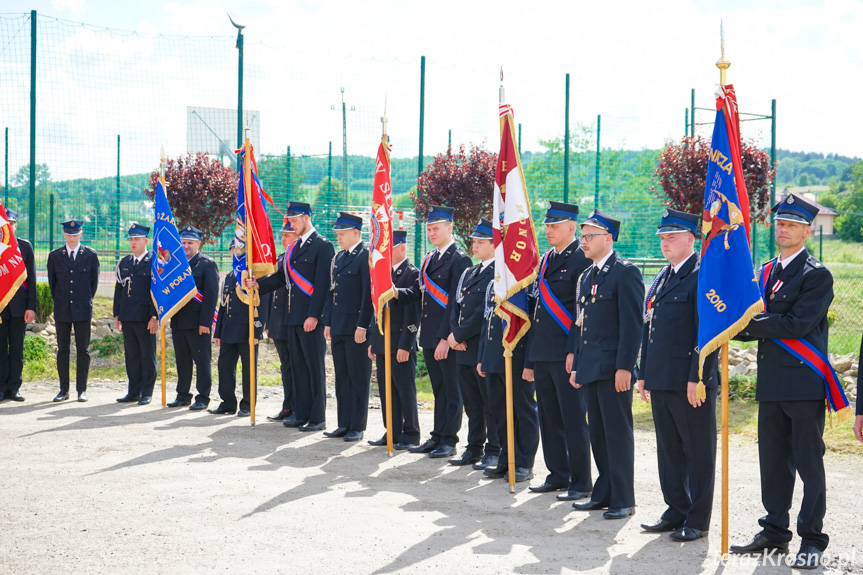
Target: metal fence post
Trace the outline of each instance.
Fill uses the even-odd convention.
[[[567,72],[565,86],[565,127],[564,146],[563,199],[563,203],[568,203],[569,189],[569,159],[570,137],[570,123],[569,119],[570,113],[570,74]]]
[[[773,179],[771,185],[771,194],[770,207],[776,204],[776,176],[775,172],[776,164],[776,99],[772,99],[771,104],[771,146],[770,150],[771,168],[774,173]],[[768,257],[772,258],[775,250],[775,239],[772,233],[769,240],[769,252]]]
[[[116,234],[115,250],[119,252],[120,248],[121,224],[121,203],[120,180],[120,136],[118,133],[117,138],[117,164],[116,187]]]
[[[695,137],[695,91],[693,87],[691,90],[691,100],[690,123],[690,137]]]
[[[520,122],[518,125],[518,151],[520,155],[521,153],[521,144],[522,126]]]
[[[290,196],[291,180],[291,147],[287,145],[286,158],[286,202],[290,201],[291,195]]]
[[[31,80],[30,103],[30,176],[28,231],[28,237],[31,244],[36,248],[35,236],[36,224],[36,204],[35,200],[36,176],[36,108],[37,34],[37,10],[31,10]]]
[[[52,250],[54,249],[54,210],[55,196],[52,192],[49,197],[49,223],[48,227],[49,231],[49,249]]]
[[[328,159],[327,184],[327,195],[325,204],[328,211],[332,206],[333,189],[332,180],[332,143],[330,140],[329,144]]]
[[[594,205],[594,209],[599,209],[600,177],[600,166],[601,150],[600,146],[601,126],[601,115],[597,115],[596,138],[596,148],[595,171],[595,182]]]
[[[823,225],[819,225],[819,260],[823,262]]]
[[[423,170],[423,151],[424,129],[424,100],[425,78],[425,56],[421,56],[420,96],[419,125],[419,144],[417,177],[419,178]],[[420,221],[419,214],[415,212],[415,227],[414,250],[414,263],[418,265],[420,261],[421,254],[422,228]]]

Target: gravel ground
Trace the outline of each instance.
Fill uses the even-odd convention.
[[[626,521],[606,521],[599,512],[579,512],[549,495],[531,495],[523,482],[511,496],[504,480],[484,480],[480,472],[452,467],[439,460],[401,452],[389,459],[385,450],[291,430],[263,419],[280,408],[280,389],[263,388],[258,401],[258,426],[251,430],[248,419],[114,403],[125,390],[124,382],[95,382],[88,391],[90,403],[51,403],[56,383],[26,383],[22,390],[27,402],[0,404],[0,439],[2,443],[0,573],[21,574],[71,573],[245,573],[269,571],[327,573],[664,573],[791,573],[789,568],[746,563],[720,564],[720,506],[718,487],[710,538],[681,546],[664,536],[642,533],[639,524],[656,520],[664,508],[658,484],[654,437],[649,432],[636,434],[636,515]],[[863,573],[863,504],[860,497],[863,457],[827,455],[829,496],[825,529],[831,536],[829,572]],[[761,509],[756,445],[745,438],[732,437],[731,543],[754,535]],[[379,410],[371,410],[366,440],[376,438],[383,432]],[[423,409],[420,423],[425,434],[431,428],[432,412]],[[329,427],[335,427],[335,401],[329,400]],[[539,454],[534,485],[546,474]],[[791,521],[799,507],[799,484]]]

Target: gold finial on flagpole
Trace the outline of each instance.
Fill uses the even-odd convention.
[[[501,65],[500,72],[500,82],[501,82],[499,90],[499,100],[501,105],[505,104],[505,94],[503,80],[504,82],[504,78],[503,69]]]
[[[384,113],[382,117],[381,116],[382,128],[382,134],[385,136],[387,133],[387,116],[386,112],[387,102],[387,97],[385,94],[385,100]]]
[[[726,70],[731,66],[731,62],[725,59],[724,28],[723,22],[721,19],[720,24],[720,39],[721,57],[716,63],[717,68],[720,70],[720,86],[726,86]]]
[[[164,176],[166,167],[166,154],[165,149],[163,144],[160,151],[160,178],[164,180]]]

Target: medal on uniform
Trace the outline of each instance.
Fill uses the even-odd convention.
[[[777,281],[773,287],[771,291],[772,292],[769,297],[772,301],[775,297],[775,294],[782,286],[784,282],[782,281]]]
[[[591,290],[592,299],[591,297],[591,303],[595,303],[596,302],[596,298],[595,298],[597,290],[597,284],[593,284]]]

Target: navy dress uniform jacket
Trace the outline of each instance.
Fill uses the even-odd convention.
[[[215,261],[199,252],[188,261],[197,289],[202,295],[202,301],[191,300],[171,318],[171,329],[195,330],[199,327],[212,328],[214,313],[219,302],[219,274],[218,267]]]
[[[435,348],[441,339],[447,339],[452,330],[450,321],[459,279],[461,275],[471,264],[471,258],[454,243],[440,256],[432,255],[432,260],[425,271],[435,283],[448,293],[448,302],[445,308],[438,304],[428,293],[427,287],[422,291],[422,326],[419,338],[421,348]]]
[[[494,261],[483,268],[481,263],[469,268],[463,272],[464,278],[461,282],[461,290],[456,289],[450,320],[450,330],[458,343],[467,343],[467,349],[463,351],[455,351],[456,360],[459,365],[467,365],[474,366],[479,362],[478,355],[480,336],[482,328],[485,303],[486,290],[494,278]]]
[[[134,262],[134,255],[128,255],[122,258],[117,265],[118,278],[124,283],[118,281],[115,285],[113,304],[113,315],[122,322],[129,321],[147,322],[151,318],[157,316],[152,296],[150,291],[152,284],[151,253],[146,252],[136,266]]]
[[[288,336],[287,327],[287,313],[289,302],[289,296],[290,283],[287,283],[285,287],[281,287],[272,292],[271,303],[271,308],[267,323],[268,337],[275,340],[287,340]],[[277,259],[278,270],[282,270],[284,265],[284,260],[286,253],[282,253]]]
[[[420,306],[418,301],[411,301],[408,297],[392,298],[386,305],[390,308],[391,348],[391,353],[395,354],[400,348],[407,351],[415,351],[419,326]],[[419,294],[419,270],[406,259],[392,272],[392,280],[395,289],[410,289]],[[381,354],[385,352],[384,338],[373,316],[373,321],[369,336],[372,353]]]
[[[351,252],[341,251],[332,259],[331,284],[325,304],[323,318],[324,325],[330,327],[331,336],[349,335],[353,338],[357,328],[368,329],[371,323],[373,308],[371,298],[369,263],[369,252],[361,241]]]
[[[698,312],[697,308],[699,261],[698,255],[692,255],[666,284],[658,288],[652,306],[652,319],[644,322],[639,373],[639,379],[645,380],[645,389],[650,390],[686,391],[688,382],[698,382],[698,371],[699,355],[697,351],[698,325]],[[706,359],[703,371],[703,382],[708,389],[718,387],[717,352],[714,352]]]
[[[237,283],[233,269],[225,278],[221,292],[221,297],[218,317],[215,328],[214,337],[220,339],[222,343],[248,343],[248,306],[241,301],[236,291]],[[268,318],[270,298],[269,294],[262,294],[260,298],[260,304],[257,308],[258,316],[254,318],[254,334],[256,339],[260,340],[263,335],[263,330]]]
[[[96,251],[89,247],[80,245],[75,261],[70,259],[65,245],[50,252],[47,261],[48,281],[54,303],[54,313],[55,321],[69,323],[87,321],[91,321],[93,308],[92,301],[98,287],[99,279],[99,261]]]
[[[821,400],[826,399],[824,381],[816,373],[770,339],[805,339],[826,356],[828,348],[828,310],[833,298],[833,275],[816,259],[804,251],[798,255],[768,283],[766,291],[770,294],[775,281],[783,281],[782,286],[767,299],[767,312],[754,317],[739,339],[749,340],[758,339],[758,365],[767,367],[757,371],[756,401]]]
[[[2,311],[1,317],[4,319],[11,317],[23,317],[27,310],[37,311],[38,304],[37,281],[36,277],[34,251],[31,244],[25,240],[16,238],[21,255],[24,262],[27,273],[27,277],[24,284],[20,286],[8,304]]]
[[[548,362],[564,361],[567,351],[572,349],[571,339],[555,320],[550,312],[539,300],[539,277],[534,290],[535,298],[533,302],[534,307],[532,323],[528,338],[528,359],[530,363],[539,361]],[[547,265],[544,276],[548,282],[550,289],[574,319],[576,283],[581,273],[591,265],[591,261],[586,258],[580,247],[579,241],[575,240],[559,254],[554,256],[551,262]],[[549,258],[554,251],[552,248],[549,252]],[[570,335],[574,331],[570,325]]]

